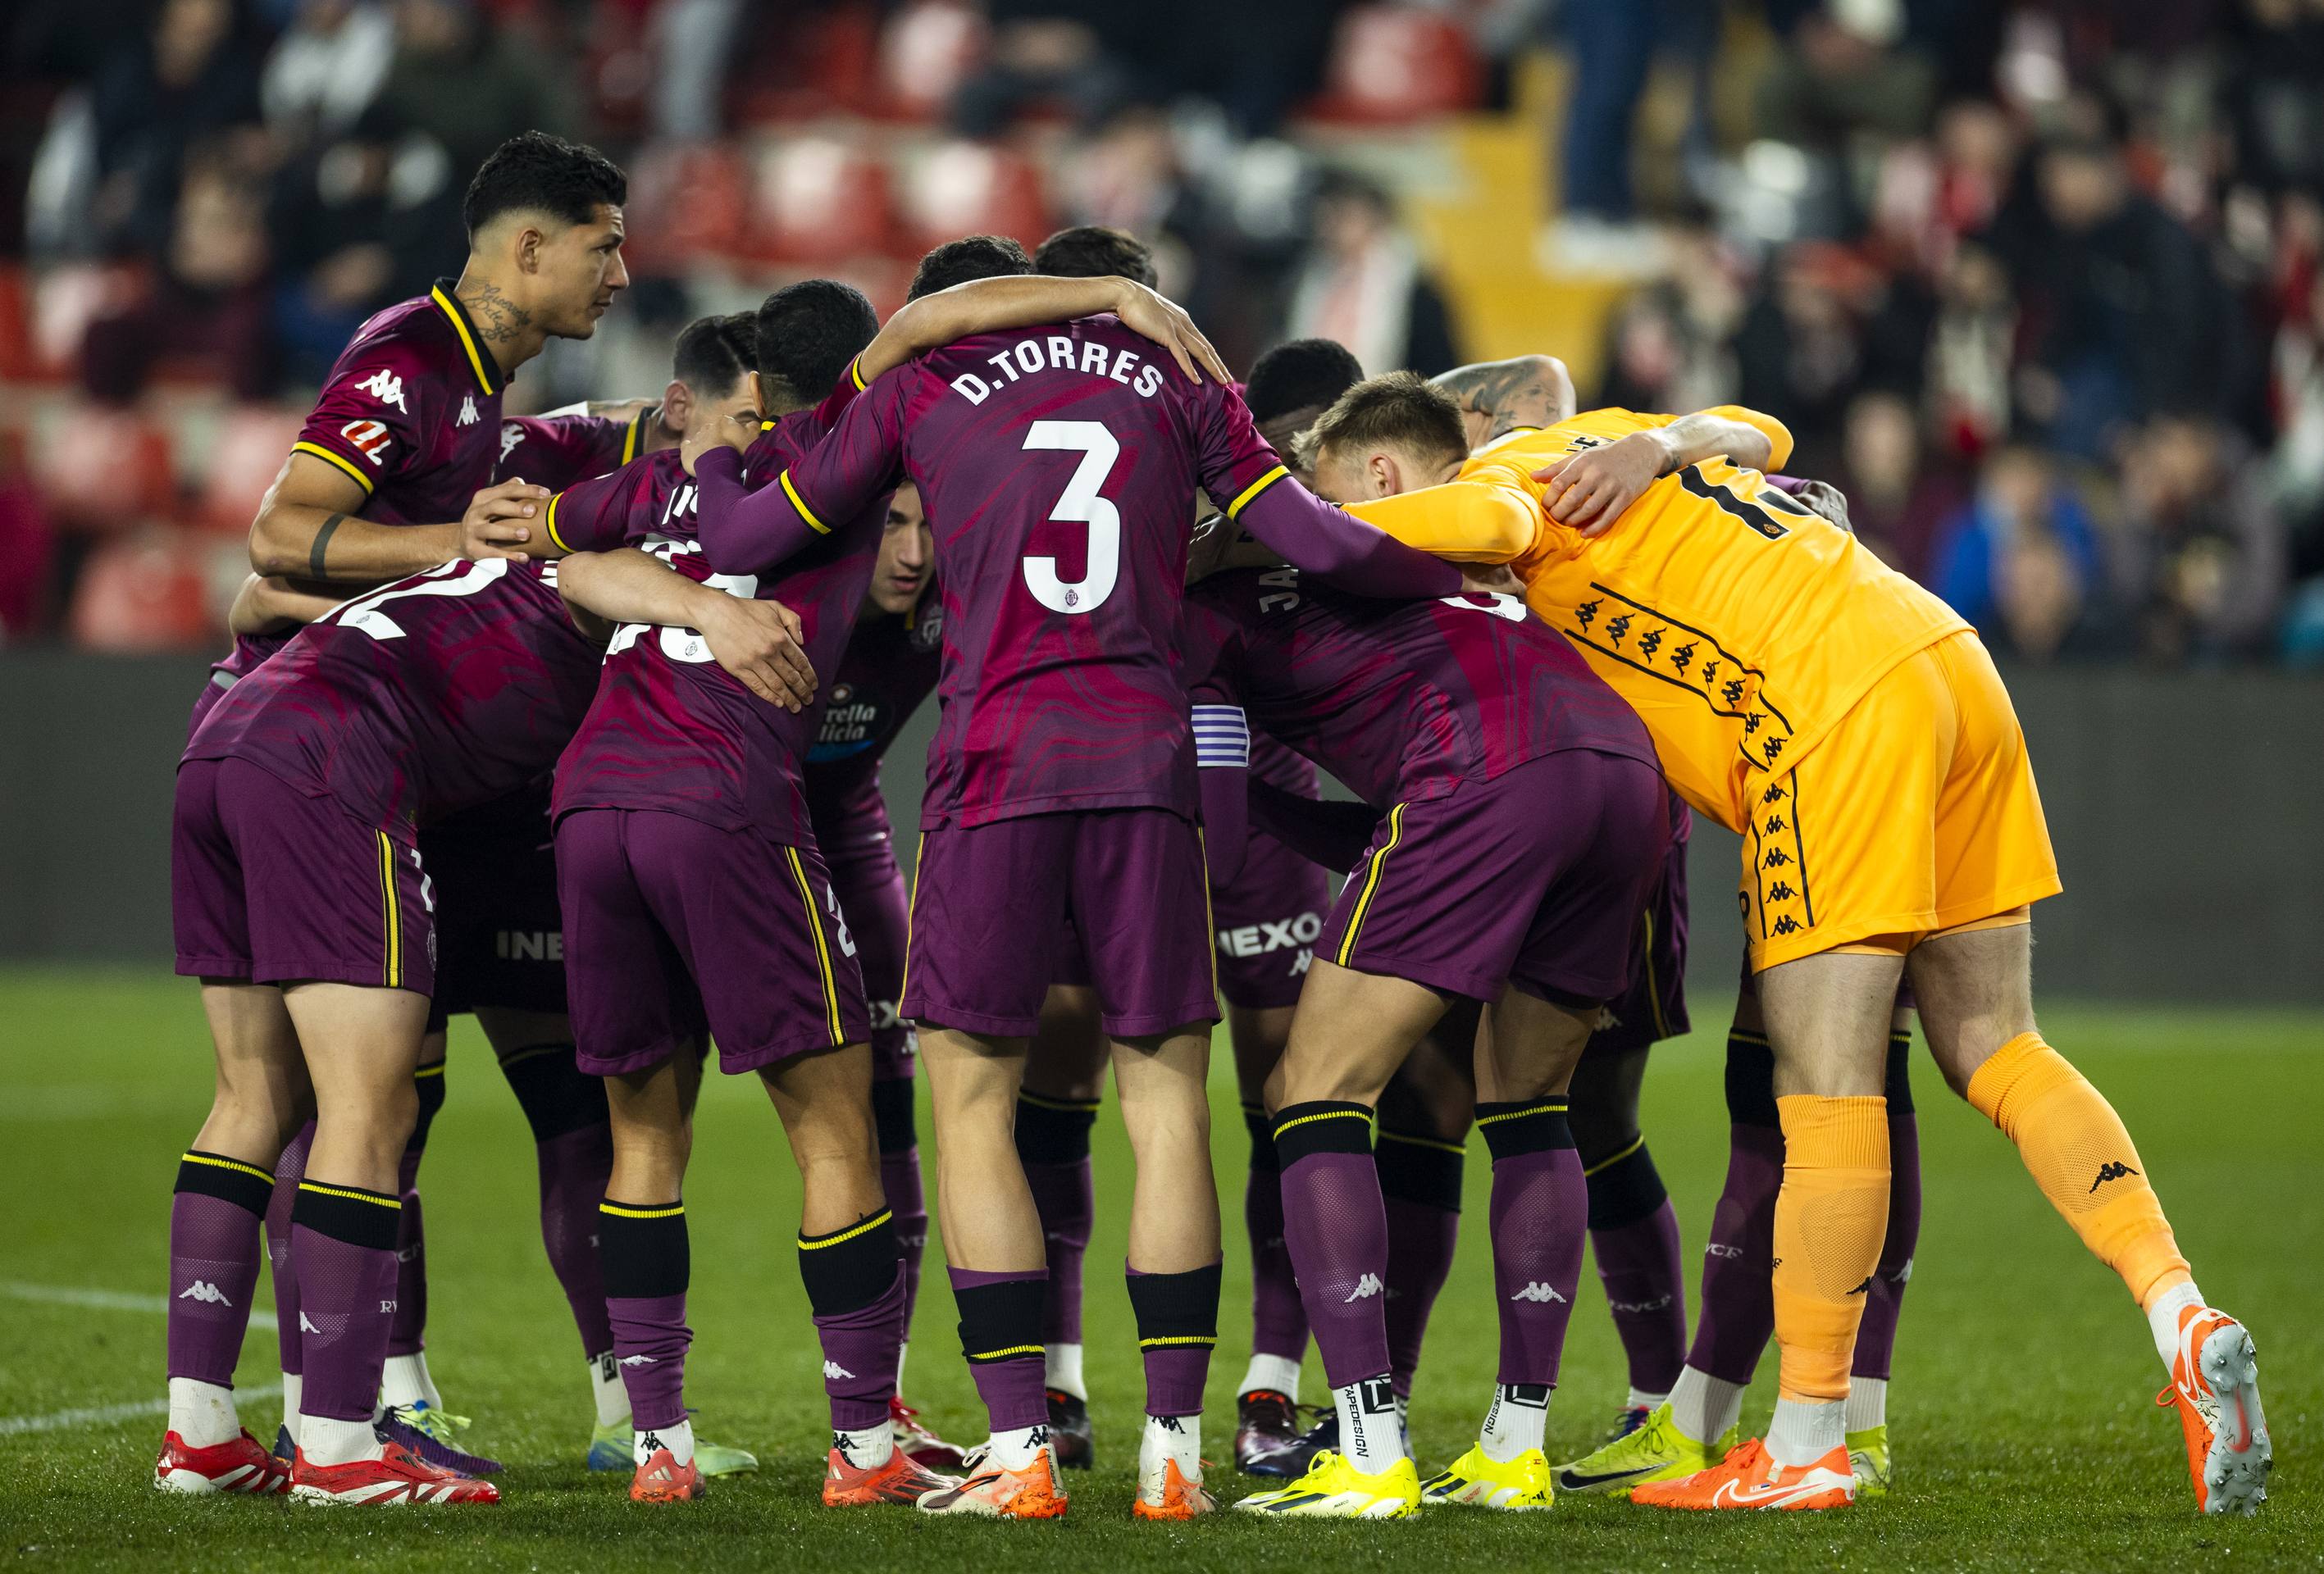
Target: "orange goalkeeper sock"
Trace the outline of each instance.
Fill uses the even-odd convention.
[[[1823,1404],[1846,1398],[1852,1354],[1870,1283],[1883,1249],[1889,1212],[1891,1176],[1886,1100],[1880,1096],[1836,1098],[1794,1095],[1776,1100],[1785,1146],[1784,1173],[1774,1218],[1773,1309],[1780,1352],[1779,1396],[1799,1403]]]
[[[2192,1277],[2132,1140],[2116,1113],[2093,1085],[2034,1031],[2012,1039],[1974,1072],[1966,1091],[1966,1100],[2012,1140],[2036,1183],[2092,1253],[2120,1275],[2144,1311],[2161,1294]]]

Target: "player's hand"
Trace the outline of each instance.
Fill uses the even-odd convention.
[[[1222,359],[1184,309],[1150,289],[1130,281],[1123,281],[1123,291],[1115,311],[1126,327],[1167,348],[1183,372],[1197,384],[1203,382],[1202,368],[1206,368],[1222,385],[1231,381]]]
[[[1523,596],[1524,584],[1506,564],[1463,564],[1462,567],[1462,591],[1463,594],[1511,595]]]
[[[816,698],[816,677],[802,648],[803,627],[795,612],[779,603],[738,598],[718,591],[707,591],[696,624],[717,663],[761,699],[798,714]]]
[[[680,461],[685,473],[691,477],[696,474],[696,464],[703,454],[720,446],[731,448],[739,455],[746,453],[756,434],[756,424],[742,425],[729,420],[713,422],[706,430],[684,436],[679,446]]]
[[[1541,503],[1549,519],[1591,538],[1603,534],[1666,469],[1671,456],[1668,446],[1653,432],[1634,433],[1608,445],[1578,453],[1531,474],[1535,481],[1547,483]]]
[[[473,559],[526,559],[523,547],[532,539],[530,521],[544,512],[550,494],[548,489],[513,478],[475,492],[456,528],[459,556]]]

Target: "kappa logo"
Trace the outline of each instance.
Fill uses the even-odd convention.
[[[313,1323],[301,1310],[299,1316],[299,1326],[301,1333],[322,1333],[321,1330]]]
[[[456,426],[465,427],[477,423],[481,418],[473,395],[467,394],[464,396],[461,409],[456,422]]]
[[[521,426],[513,420],[503,424],[500,445],[500,456],[503,461],[523,441],[525,434]]]
[[[840,1366],[835,1362],[826,1358],[823,1365],[823,1375],[826,1380],[844,1380],[853,1378],[856,1375]]]
[[[625,1367],[658,1364],[657,1358],[639,1353],[622,1359],[620,1364]]]
[[[1520,1290],[1510,1296],[1510,1301],[1540,1303],[1565,1303],[1569,1299],[1545,1282],[1530,1281]]]
[[[1382,1294],[1384,1287],[1380,1279],[1376,1274],[1365,1273],[1360,1278],[1351,1294],[1344,1298],[1344,1303],[1351,1303],[1358,1300]]]
[[[355,386],[383,404],[392,404],[401,411],[409,414],[404,394],[402,380],[390,370],[383,368],[370,377],[358,382]]]
[[[2102,1164],[2089,1190],[2093,1193],[2104,1183],[2137,1174],[2141,1173],[2123,1162],[2110,1161]]]
[[[212,1283],[197,1279],[185,1290],[180,1293],[178,1299],[190,1299],[203,1303],[225,1305],[230,1308],[235,1304],[220,1289]]]

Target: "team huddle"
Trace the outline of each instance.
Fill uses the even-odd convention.
[[[1549,356],[1372,379],[1328,340],[1278,346],[1238,386],[1129,235],[1081,227],[1038,248],[974,235],[931,251],[887,323],[849,286],[812,279],[681,332],[662,399],[503,420],[506,383],[552,337],[586,338],[622,287],[622,173],[590,149],[528,133],[488,159],[467,194],[465,272],[366,323],[343,354],[251,531],[252,568],[180,767],[171,848],[178,972],[200,979],[217,1092],[174,1186],[163,1488],[364,1505],[500,1500],[429,1373],[420,1165],[444,1085],[446,1018],[475,1014],[536,1138],[543,1246],[570,1306],[596,1414],[586,1458],[646,1502],[688,1500],[756,1459],[694,1435],[686,1382],[691,1117],[707,1058],[763,1083],[802,1180],[798,1247],[832,1418],[822,1503],[1056,1518],[1096,1448],[1082,1366],[1083,1262],[1095,1207],[1089,1141],[1109,1069],[1134,1161],[1126,1279],[1147,1385],[1135,1514],[1184,1520],[1220,1506],[1202,1458],[1203,1395],[1219,1332],[1222,1244],[1206,1094],[1213,1026],[1224,1016],[1252,1144],[1244,1196],[1254,1293],[1232,1451],[1256,1515],[1393,1519],[1437,1505],[1537,1511],[1564,1491],[1684,1509],[1834,1509],[1889,1489],[1886,1377],[1921,1214],[1908,1013],[1950,1086],[2001,1128],[2061,1216],[2138,1301],[2168,1376],[2200,1510],[2254,1513],[2272,1459],[2249,1333],[2201,1296],[2122,1121],[2034,1025],[2030,905],[2061,889],[2023,737],[2001,681],[1969,625],[1857,543],[1831,488],[1781,475],[1790,435],[1757,411],[1582,412]],[[1732,1146],[1691,1342],[1676,1219],[1637,1124],[1648,1047],[1684,1031],[1685,853],[1694,813],[1741,834],[1745,979],[1726,1065]],[[1424,1477],[1404,1422],[1428,1318],[1450,1275],[1471,1128],[1486,1139],[1499,1366],[1472,1448]],[[929,1223],[914,1107],[924,1071],[938,1145],[935,1199],[962,1344],[990,1429],[968,1449],[936,1437],[899,1393]],[[1602,1447],[1553,1464],[1544,1433],[1587,1243],[1628,1358],[1629,1389]],[[285,1418],[271,1449],[242,1426],[232,1387],[263,1252],[272,1257]],[[931,691],[939,705],[908,893],[878,779],[883,753]],[[1740,1398],[1772,1336],[1780,1389],[1765,1436],[1744,1441]],[[1298,1379],[1311,1338],[1332,1395],[1303,1431]]]

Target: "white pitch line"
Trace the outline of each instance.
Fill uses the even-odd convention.
[[[73,1408],[34,1416],[0,1417],[0,1437],[51,1431],[76,1427],[111,1424],[168,1413],[169,1405],[166,1398],[106,1405]],[[245,1401],[279,1396],[281,1391],[279,1383],[252,1389],[236,1389],[236,1399]]]
[[[14,1281],[0,1281],[0,1293],[21,1300],[101,1310],[132,1312],[167,1315],[171,1302],[167,1296],[134,1294],[104,1290],[37,1284]],[[247,1318],[250,1329],[272,1332],[280,1327],[273,1312],[254,1310]]]

